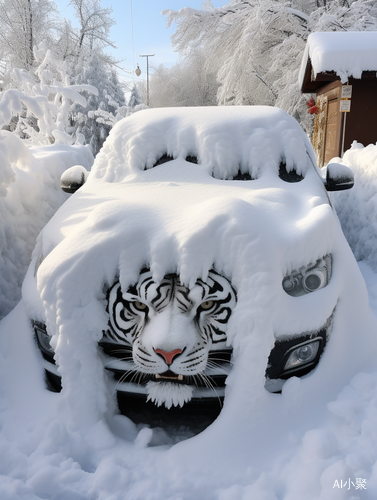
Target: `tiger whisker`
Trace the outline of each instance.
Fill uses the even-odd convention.
[[[139,371],[135,369],[134,372],[134,373],[131,379],[130,378],[130,383],[137,383],[135,384],[139,383],[137,382],[139,377],[142,372]]]
[[[215,368],[221,373],[225,375],[229,375],[230,372],[224,368],[219,365],[215,364],[207,363],[207,368],[210,368],[215,369]]]
[[[224,363],[228,363],[234,365],[234,361],[230,360],[225,360],[220,358],[216,358],[210,357],[209,356],[208,361],[214,362],[218,361]]]
[[[133,377],[139,372],[137,370],[136,367],[126,371],[120,378],[117,382],[116,386],[118,386],[118,384],[123,383],[128,376],[133,372],[134,372]],[[132,379],[131,380],[132,382]]]
[[[193,379],[192,380],[195,386],[198,387],[199,387],[197,380],[199,379],[198,375],[196,374],[192,375],[189,377]]]
[[[114,394],[117,392],[117,389],[120,384],[124,382],[125,379],[128,375],[131,370],[129,371],[124,373],[116,383],[113,390]]]
[[[227,364],[223,363],[221,363],[221,364],[211,360],[208,360],[207,362],[207,366],[209,366],[213,368],[220,368],[224,367],[224,366],[228,368]]]
[[[220,398],[214,386],[211,382],[211,377],[207,376],[202,373],[198,374],[203,381],[207,388],[211,389],[216,395],[219,402],[220,407],[222,407],[223,406]]]
[[[139,371],[135,365],[135,367],[129,370],[128,370],[124,373],[122,375],[115,385],[114,391],[115,389],[115,392],[118,386],[119,385],[125,381],[125,379],[133,373],[133,374],[129,382],[132,383],[137,383],[138,377],[141,382],[143,376],[147,375],[149,375]]]
[[[137,384],[140,384],[144,374],[142,372],[138,372],[137,377],[136,375],[136,380],[135,380]]]
[[[110,355],[113,354],[121,354],[125,352],[133,353],[132,352],[133,350],[131,346],[129,348],[125,346],[126,347],[124,347],[117,349],[113,349],[110,351]]]
[[[119,358],[114,359],[109,361],[104,364],[104,367],[108,367],[109,366],[113,363],[117,362],[118,361],[124,361],[126,362],[130,360],[133,360],[132,356],[129,357]]]

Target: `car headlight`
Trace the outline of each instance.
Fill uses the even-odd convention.
[[[311,333],[285,340],[277,340],[270,354],[266,370],[266,389],[272,392],[279,392],[284,381],[293,376],[301,377],[311,372],[317,366],[326,344],[327,340],[327,330],[330,324],[326,324],[321,330]]]
[[[294,348],[289,355],[288,359],[285,364],[283,369],[283,373],[293,369],[297,369],[303,367],[303,366],[313,362],[316,358],[320,346],[321,340],[314,340],[301,345],[301,346]]]
[[[51,337],[48,333],[45,325],[37,321],[32,320],[32,324],[35,334],[36,339],[39,347],[43,355],[46,355],[49,359],[53,357],[55,353],[51,346],[50,341],[51,341]]]
[[[282,284],[283,288],[287,294],[294,297],[298,297],[318,290],[327,286],[331,278],[332,262],[332,256],[329,254],[318,260],[315,264],[304,267],[284,277]]]

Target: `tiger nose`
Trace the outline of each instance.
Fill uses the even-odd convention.
[[[176,349],[172,351],[167,352],[160,349],[155,349],[155,352],[160,355],[164,358],[167,365],[170,366],[172,363],[174,358],[183,352],[181,349]]]

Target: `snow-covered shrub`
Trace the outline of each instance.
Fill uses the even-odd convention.
[[[355,185],[351,190],[337,193],[331,193],[331,199],[336,210],[341,223],[343,231],[358,261],[364,261],[368,264],[377,272],[377,191],[377,145],[370,144],[366,148],[361,144],[354,141],[350,150],[346,151],[342,160],[339,157],[334,159],[335,162],[342,162],[353,170],[355,178]]]
[[[5,131],[0,131],[0,151],[2,167],[0,174],[0,318],[7,314],[20,298],[20,288],[39,232],[67,197],[60,189],[60,177],[64,170],[76,164],[81,164],[89,170],[93,162],[93,158],[88,148],[82,145],[81,137],[77,137],[77,146],[68,145],[75,141],[67,132],[68,115],[72,102],[80,102],[85,105],[85,98],[78,93],[84,89],[96,93],[96,88],[88,86],[70,86],[66,66],[54,57],[53,53],[42,46],[35,50],[35,57],[40,63],[37,72],[40,83],[26,70],[15,70],[14,74],[22,91],[14,89],[5,91],[0,102],[0,127],[8,124],[14,115],[19,115],[18,130],[27,135],[33,141],[22,141],[16,134]],[[37,130],[31,126],[30,117],[38,124]],[[45,147],[31,147],[33,143]],[[28,112],[22,116],[26,106]]]
[[[216,80],[216,73],[210,68],[205,67],[206,59],[203,49],[196,49],[191,52],[188,57],[171,68],[167,68],[162,65],[156,68],[152,76],[151,85],[151,107],[205,106],[210,106],[217,105],[217,101],[216,96],[219,85]]]
[[[74,106],[72,119],[77,133],[83,134],[87,143],[91,145],[92,150],[94,157],[98,153],[107,137],[113,125],[123,116],[119,114],[119,109],[125,105],[125,100],[124,93],[120,86],[116,73],[107,69],[96,53],[93,53],[89,60],[83,69],[76,77],[76,82],[80,85],[94,86],[98,91],[97,95],[84,93],[88,97],[84,106],[79,102]]]
[[[70,80],[67,63],[57,58],[44,44],[34,48],[34,56],[39,65],[36,71],[37,78],[27,71],[22,69],[14,69],[13,74],[14,79],[21,90],[20,97],[27,109],[25,113],[20,109],[13,110],[19,114],[18,124],[15,132],[23,138],[28,136],[34,144],[48,145],[56,142],[64,144],[72,144],[76,141],[71,135],[69,127],[70,116],[73,104],[77,103],[82,107],[86,107],[86,98],[79,93],[84,91],[92,95],[98,94],[97,88],[89,85],[70,85]],[[36,113],[36,106],[40,107]],[[37,126],[34,122],[37,118]]]
[[[76,164],[82,164],[89,170],[93,162],[93,158],[88,148],[80,145],[72,146],[55,144],[50,146],[27,148],[24,142],[15,135],[9,132],[3,131],[0,137],[0,150],[2,166],[0,173],[0,318],[4,317],[16,304],[20,298],[20,288],[29,263],[36,238],[43,227],[59,207],[69,197],[60,188],[60,175],[68,168]]]
[[[127,105],[132,108],[133,108],[143,103],[139,95],[136,85],[134,84],[132,88],[130,96]]]

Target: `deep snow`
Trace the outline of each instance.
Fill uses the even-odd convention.
[[[375,360],[377,321],[368,308],[366,289],[357,266],[323,195],[311,196],[316,174],[303,160],[299,169],[308,176],[299,185],[286,185],[287,195],[279,190],[281,183],[276,174],[276,162],[285,143],[278,138],[283,129],[298,151],[291,164],[304,158],[299,151],[308,142],[275,111],[269,116],[262,113],[255,121],[272,129],[270,137],[263,135],[261,125],[257,135],[240,154],[239,148],[231,149],[231,136],[240,132],[235,126],[219,127],[218,116],[203,124],[198,133],[187,115],[184,123],[171,120],[170,136],[165,126],[153,127],[127,142],[127,123],[116,126],[80,195],[64,205],[39,241],[24,289],[28,314],[46,315],[51,329],[60,324],[53,342],[69,389],[59,395],[45,391],[41,361],[34,345],[22,302],[0,323],[0,423],[0,499],[103,500],[163,499],[174,500],[298,500],[375,499],[377,492],[377,368]],[[229,335],[236,348],[235,365],[229,378],[225,406],[219,418],[201,434],[172,445],[190,434],[184,427],[169,435],[166,431],[133,424],[128,418],[114,414],[93,345],[106,318],[100,311],[103,298],[95,293],[104,276],[112,282],[118,265],[125,285],[134,279],[147,254],[152,269],[160,277],[177,265],[188,283],[214,263],[232,277],[240,297]],[[331,340],[316,371],[303,379],[292,378],[285,384],[282,395],[268,393],[263,387],[265,360],[277,329],[282,335],[320,327],[337,303]],[[372,248],[375,234],[362,232],[369,223],[361,208],[373,197],[364,178],[377,146],[362,149],[355,147],[343,160],[354,169],[359,188],[332,196],[350,239]],[[288,300],[281,288],[281,276],[330,251],[334,254],[333,278],[327,287],[303,298]],[[371,270],[373,251],[359,266],[368,286],[371,307],[377,314],[377,275]],[[241,181],[222,181],[233,167],[232,158],[257,177],[250,192]],[[143,172],[143,166],[150,166],[165,151],[178,158],[171,163]],[[41,250],[45,258],[38,271],[38,287],[44,302],[38,300],[33,280],[34,265]],[[353,195],[361,216],[351,223],[347,207]],[[264,168],[262,140],[274,145],[268,167]],[[205,167],[183,161],[186,154],[198,154]],[[126,246],[119,236],[119,227],[132,237],[133,245]],[[215,147],[228,136],[226,162],[220,163],[224,151]],[[252,231],[246,231],[244,218],[255,221]],[[147,220],[159,202],[152,227]],[[164,140],[169,151],[153,150]],[[99,258],[106,250],[109,257],[107,267]],[[125,159],[121,170],[114,151]],[[215,198],[208,198],[209,189],[217,189]],[[96,210],[99,193],[105,204]],[[262,226],[267,242],[257,237]],[[142,111],[135,121],[142,126]],[[79,327],[89,330],[75,336]],[[231,218],[238,213],[239,226]],[[140,235],[148,234],[148,246]],[[253,208],[243,206],[252,199]],[[366,490],[357,487],[365,480]],[[129,196],[121,196],[125,186]],[[127,226],[122,214],[128,213]],[[194,191],[189,188],[199,180]],[[242,211],[237,208],[242,199]]]

